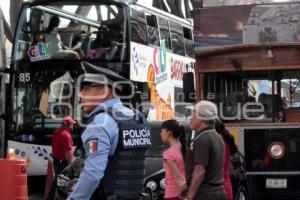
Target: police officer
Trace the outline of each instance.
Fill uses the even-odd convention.
[[[151,139],[150,130],[146,121],[142,114],[125,107],[113,91],[123,89],[113,83],[127,80],[110,70],[95,66],[85,62],[85,72],[82,84],[80,95],[82,105],[85,112],[89,113],[87,122],[87,126],[82,135],[82,140],[85,153],[85,165],[75,186],[73,191],[68,198],[68,200],[89,200],[87,199],[108,200],[137,199],[142,190],[144,177],[145,165],[145,153],[151,144]]]

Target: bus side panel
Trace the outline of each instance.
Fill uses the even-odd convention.
[[[13,141],[9,140],[8,143],[8,148],[12,148],[15,150],[16,156],[18,159],[22,159],[27,161],[27,174],[30,176],[35,176],[46,175],[47,173],[47,169],[48,159],[52,159],[51,156],[51,146],[32,144],[31,144],[20,142]]]

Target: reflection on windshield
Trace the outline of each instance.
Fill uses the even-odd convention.
[[[56,60],[94,60],[117,61],[122,60],[125,54],[126,29],[125,24],[126,19],[124,9],[114,5],[92,5],[84,6],[70,5],[50,6],[37,6],[30,8],[24,8],[23,13],[18,26],[17,38],[15,48],[13,60],[29,60],[32,62],[51,59]]]
[[[69,115],[73,116],[75,112],[73,108],[75,108],[78,102],[75,86],[78,74],[77,70],[72,71],[60,68],[61,69],[56,68],[51,70],[31,70],[26,73],[19,73],[18,77],[27,76],[27,80],[21,81],[21,78],[17,79],[16,84],[16,89],[14,93],[13,125],[17,133],[27,132],[28,133],[40,128],[56,128],[60,126],[62,118]]]

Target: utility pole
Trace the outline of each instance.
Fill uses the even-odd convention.
[[[7,63],[6,46],[6,39],[10,41],[11,42],[13,42],[13,32],[14,34],[16,28],[19,15],[23,1],[24,0],[10,0],[10,26],[8,23],[5,18],[1,8],[0,9],[0,63],[0,70],[6,69],[9,63]],[[6,84],[5,86],[6,78],[7,78],[5,73],[1,72],[0,75],[0,116],[6,114],[5,111],[5,92]],[[5,148],[4,136],[5,128],[5,124],[4,120],[0,117],[0,157],[4,157],[3,153],[5,152],[4,148]]]

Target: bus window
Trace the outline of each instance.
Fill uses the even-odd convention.
[[[292,120],[295,113],[300,111],[300,71],[288,71],[284,72],[278,71],[274,72],[266,71],[248,72],[212,73],[208,73],[203,76],[204,98],[214,102],[219,106],[220,116],[224,121],[249,120],[256,120],[269,122],[271,121],[275,122],[284,121],[288,122]]]
[[[78,6],[78,5],[51,4],[47,6],[35,6],[28,8],[22,12],[18,27],[16,34],[16,46],[13,53],[13,61],[23,60],[33,62],[52,59],[59,60],[101,60],[113,62],[124,59],[126,48],[125,42],[126,36],[126,14],[123,8],[116,5],[99,4]],[[110,44],[105,46],[103,41],[100,36],[100,28],[104,25],[106,26],[109,37],[105,37],[105,44]],[[96,40],[98,35],[98,40]]]
[[[131,12],[131,40],[138,43],[147,45],[147,27],[146,23],[145,16],[144,12],[132,9]]]
[[[176,22],[170,21],[171,33],[171,37],[172,49],[174,53],[181,55],[185,55],[184,44],[184,39],[182,26],[178,23]]]
[[[146,14],[147,25],[148,37],[149,45],[159,46],[159,33],[158,29],[156,16],[151,14]]]
[[[120,13],[118,8],[117,7],[113,5],[109,6],[105,5],[100,5],[102,6],[92,6],[89,11],[87,17],[89,19],[96,21],[104,21],[111,20],[117,18],[118,18],[119,13]]]
[[[192,56],[193,54],[193,42],[192,33],[191,29],[184,27],[183,26],[184,39],[186,54],[188,56]]]
[[[286,105],[287,109],[295,109],[300,110],[300,71],[295,71],[293,72],[287,72],[283,73],[283,79],[282,79],[280,84],[281,86],[281,96]]]
[[[164,39],[166,46],[166,48],[170,50],[171,48],[171,46],[170,33],[168,20],[163,18],[159,18],[159,25],[161,40],[162,42]]]

